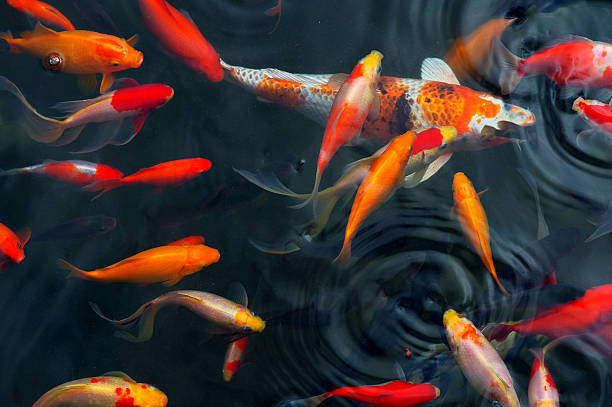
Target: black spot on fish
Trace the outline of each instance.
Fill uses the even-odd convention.
[[[398,134],[402,134],[414,128],[413,124],[413,120],[414,114],[411,107],[414,103],[409,94],[405,93],[397,100],[395,108],[396,116],[395,125],[391,124],[391,130]]]

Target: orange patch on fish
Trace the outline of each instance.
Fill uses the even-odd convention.
[[[305,85],[301,83],[267,77],[258,83],[256,90],[257,95],[265,99],[275,103],[278,103],[291,108],[297,108],[303,104],[305,100],[302,90],[305,89]]]

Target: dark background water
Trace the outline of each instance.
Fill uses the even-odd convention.
[[[587,127],[557,95],[558,89],[542,77],[526,79],[508,101],[535,111],[537,126],[515,131],[513,136],[527,140],[519,151],[514,145],[458,154],[431,181],[413,190],[400,190],[365,225],[372,233],[362,259],[346,270],[329,264],[343,235],[351,201],[337,209],[318,241],[328,246],[280,257],[257,252],[248,242],[248,237],[271,242],[285,235],[292,226],[307,222],[310,212],[288,209],[289,200],[265,193],[243,181],[232,169],[272,168],[296,191],[310,190],[323,128],[284,107],[262,103],[231,83],[211,84],[162,52],[155,38],[142,25],[136,1],[104,1],[102,7],[125,38],[140,33],[144,62],[140,69],[117,73],[143,82],[163,82],[175,88],[175,99],[149,117],[142,131],[130,144],[76,157],[113,166],[127,173],[165,161],[200,156],[212,160],[213,170],[184,185],[157,193],[145,186],[122,188],[90,203],[91,195],[40,176],[19,176],[0,180],[0,220],[15,230],[28,225],[36,232],[79,216],[105,214],[119,219],[115,231],[91,240],[28,243],[25,260],[0,276],[0,398],[6,406],[28,406],[50,388],[70,380],[118,369],[165,391],[172,406],[242,406],[273,405],[289,399],[309,396],[343,385],[375,384],[397,377],[393,365],[398,361],[413,380],[432,380],[443,392],[434,405],[491,405],[470,389],[464,390],[462,377],[447,353],[429,358],[430,346],[443,343],[440,316],[447,305],[464,312],[477,306],[492,280],[463,237],[455,218],[450,215],[452,174],[463,170],[478,189],[490,188],[482,199],[491,225],[493,253],[505,285],[512,289],[514,279],[511,265],[536,238],[537,217],[532,193],[515,168],[526,168],[538,181],[543,212],[552,231],[576,226],[581,236],[574,250],[566,250],[557,268],[558,281],[577,290],[611,282],[609,236],[582,244],[612,196],[610,142],[579,149],[574,134]],[[275,1],[175,1],[171,4],[188,10],[208,40],[228,63],[250,67],[274,67],[291,72],[322,73],[346,72],[372,48],[384,52],[383,75],[418,78],[423,57],[444,56],[454,37],[467,35],[477,26],[525,1],[418,1],[414,0],[284,1],[280,28],[270,35],[276,19],[263,14]],[[54,267],[59,256],[87,270],[105,266],[140,251],[192,234],[205,235],[207,244],[220,250],[222,261],[181,281],[175,289],[197,289],[224,295],[231,281],[242,281],[251,297],[250,309],[279,321],[253,337],[245,365],[229,385],[222,381],[221,371],[226,343],[223,338],[209,338],[200,319],[186,310],[165,309],[158,315],[154,336],[148,343],[132,344],[113,337],[113,328],[92,313],[86,302],[94,301],[111,317],[126,317],[143,303],[169,290],[161,285],[104,284],[65,278],[66,272]],[[506,29],[503,40],[511,50],[528,55],[548,41],[570,33],[610,42],[611,4],[603,1],[549,1],[545,12],[535,9],[525,20]],[[547,360],[565,406],[608,406],[612,400],[608,362],[576,348],[562,347]],[[72,75],[45,73],[36,59],[26,55],[3,55],[0,73],[17,84],[34,107],[49,115],[48,105],[85,97]],[[14,125],[0,127],[0,168],[15,168],[52,159],[75,159],[68,150],[35,143]],[[506,359],[524,405],[532,357],[526,349],[537,344],[533,338],[519,341]],[[361,148],[342,148],[323,178],[328,186],[340,175],[343,165],[369,153]],[[17,33],[30,27],[24,16],[1,4],[0,27]],[[52,2],[79,28],[95,29],[68,0]],[[465,84],[496,93],[496,69],[481,84],[469,79]],[[522,317],[507,308],[499,310],[496,321]],[[408,346],[416,354],[409,360],[404,353]],[[89,0],[78,3],[91,11]]]

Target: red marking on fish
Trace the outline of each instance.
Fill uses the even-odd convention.
[[[156,109],[169,101],[174,96],[174,90],[166,85],[157,83],[119,89],[114,92],[110,102],[113,108],[118,112],[132,111],[147,112]]]

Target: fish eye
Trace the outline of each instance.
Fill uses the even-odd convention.
[[[446,142],[442,142],[444,143],[441,143],[439,147],[440,149],[444,149],[446,148],[448,144]]]
[[[251,316],[255,317],[257,315],[252,311],[250,311]]]
[[[110,64],[114,67],[118,67],[120,64],[117,62],[113,62]]]
[[[252,332],[252,331],[251,327],[246,326],[243,328],[243,332]]]
[[[48,55],[43,59],[43,63],[44,67],[50,70],[55,71],[61,71],[63,67],[64,61],[61,55],[57,53],[52,53]]]
[[[378,65],[376,71],[378,73],[380,73],[382,69],[381,65]]]

